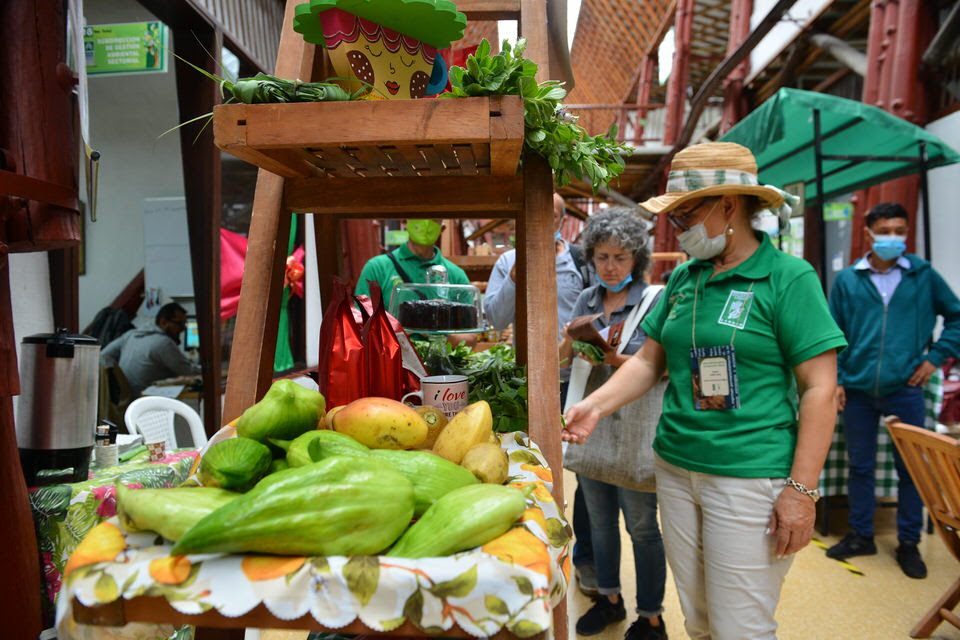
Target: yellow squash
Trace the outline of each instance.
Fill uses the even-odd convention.
[[[467,406],[453,417],[437,438],[433,452],[459,465],[469,449],[483,442],[487,442],[492,432],[493,417],[487,401],[479,401]]]

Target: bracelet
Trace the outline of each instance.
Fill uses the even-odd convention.
[[[789,477],[784,480],[784,485],[791,487],[802,494],[807,496],[815,503],[820,499],[821,495],[817,489],[810,489],[803,484]]]

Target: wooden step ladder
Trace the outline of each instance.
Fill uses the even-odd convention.
[[[518,358],[528,369],[529,434],[553,468],[554,498],[563,505],[556,279],[551,169],[539,155],[522,154],[522,174],[517,171],[523,140],[523,103],[517,95],[479,98],[258,105],[231,104],[215,107],[214,129],[216,146],[259,167],[223,414],[224,422],[234,419],[265,394],[271,383],[291,214],[313,214],[322,300],[329,301],[332,276],[341,272],[342,245],[350,240],[339,235],[342,218],[396,219],[415,218],[512,218],[516,219],[517,263],[516,343]],[[262,606],[239,618],[227,618],[213,611],[192,617],[175,612],[162,598],[141,597],[85,611],[85,615],[114,616],[128,621],[165,622],[234,629],[250,627],[323,630],[310,615],[295,621],[279,620]],[[527,39],[526,55],[539,65],[541,82],[548,70],[546,0],[460,0],[457,7],[473,20],[518,19],[520,34]],[[304,41],[292,28],[294,8],[305,0],[288,0],[274,75],[284,78],[319,81],[329,77],[324,49]],[[554,609],[554,637],[567,640],[566,602]],[[415,637],[426,635],[408,622],[386,635]],[[358,621],[336,632],[378,634]],[[470,637],[456,626],[443,636]],[[513,637],[503,631],[495,637]]]

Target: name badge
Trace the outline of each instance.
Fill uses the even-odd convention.
[[[736,367],[735,348],[731,345],[709,347],[691,348],[690,353],[694,406],[695,410],[723,410],[740,408],[739,388]]]
[[[718,320],[719,324],[733,327],[737,329],[744,329],[751,309],[754,295],[752,291],[740,291],[732,290],[729,294]]]

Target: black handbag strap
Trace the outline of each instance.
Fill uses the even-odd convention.
[[[412,282],[401,266],[399,262],[393,254],[393,252],[387,252],[386,254],[393,264],[397,273],[403,282],[408,284]]]

